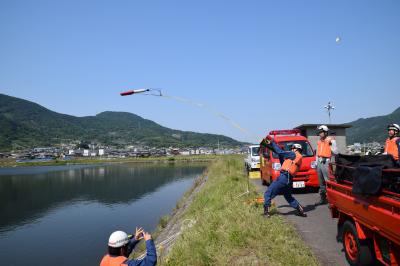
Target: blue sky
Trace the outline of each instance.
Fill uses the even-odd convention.
[[[201,132],[220,133],[242,140],[253,141],[219,118],[201,109],[162,98],[144,96],[120,97],[119,92],[127,89],[146,87],[162,88],[165,93],[185,98],[214,107],[244,127],[259,135],[265,135],[269,129],[289,128],[304,123],[324,123],[328,118],[322,106],[332,100],[337,108],[333,114],[333,123],[348,122],[359,118],[387,114],[399,107],[400,69],[400,1],[346,1],[207,1],[122,1],[15,1],[0,1],[0,92],[36,102],[54,111],[79,116],[93,115],[106,110],[132,112],[171,128]],[[337,35],[343,40],[339,43],[334,42]]]

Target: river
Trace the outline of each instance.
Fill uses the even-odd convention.
[[[0,247],[1,265],[98,265],[107,248],[107,243],[110,233],[116,230],[123,230],[132,234],[136,226],[141,226],[146,230],[151,231],[155,229],[161,217],[170,213],[184,193],[193,183],[195,179],[205,170],[206,164],[169,164],[165,163],[151,164],[125,163],[121,164],[54,166],[22,167],[18,168],[0,168]]]

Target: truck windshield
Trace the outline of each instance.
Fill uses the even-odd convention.
[[[259,154],[259,147],[252,147],[251,151],[252,149],[252,154],[250,155],[254,156],[258,156]]]
[[[307,141],[301,140],[297,140],[295,141],[291,141],[279,142],[278,144],[286,151],[290,151],[291,146],[296,143],[301,145],[303,147],[302,156],[305,157],[310,157],[314,156],[314,153],[310,145]],[[274,152],[273,151],[273,156],[274,158],[278,158],[278,155]]]

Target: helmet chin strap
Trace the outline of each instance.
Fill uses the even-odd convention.
[[[127,257],[130,255],[128,251],[127,245],[123,246],[121,248],[121,255]]]
[[[399,134],[395,132],[393,135],[389,135],[389,139],[392,139],[394,138]]]

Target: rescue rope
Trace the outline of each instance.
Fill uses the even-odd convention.
[[[146,93],[143,93],[143,95],[158,96],[163,96],[161,90],[161,89],[152,88],[147,90],[150,92]]]
[[[224,120],[229,124],[243,133],[252,139],[256,142],[258,142],[261,137],[254,133],[244,128],[238,123],[233,120],[224,114],[213,108],[212,107],[202,103],[195,102],[191,100],[176,96],[169,95],[163,94],[160,93],[160,96],[165,98],[174,100],[187,104],[200,108],[202,108],[215,116],[216,116]]]
[[[191,228],[195,223],[196,225],[196,220],[192,219],[184,219],[181,223],[181,225],[180,230],[176,233],[168,237],[156,245],[156,249],[157,253],[162,249],[164,245],[168,244],[174,240],[187,228]],[[139,255],[136,259],[140,260],[144,259],[147,253],[147,251]],[[186,221],[188,221],[187,225],[186,226],[185,224]],[[185,225],[186,227],[185,229]]]

